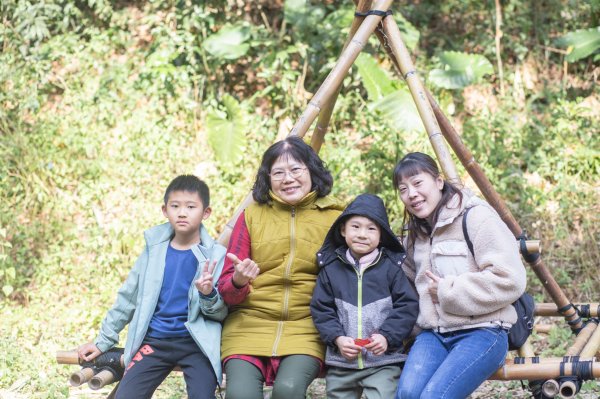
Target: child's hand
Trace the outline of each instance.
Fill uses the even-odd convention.
[[[343,357],[348,360],[352,360],[356,359],[358,355],[361,351],[361,347],[355,344],[354,339],[350,337],[344,336],[340,336],[335,339],[335,343]]]
[[[236,287],[242,287],[251,282],[257,277],[260,272],[258,265],[253,261],[251,259],[247,258],[242,261],[235,255],[231,253],[227,253],[227,257],[233,262],[235,271],[232,278],[233,282]]]
[[[439,304],[438,295],[438,289],[439,281],[441,281],[441,278],[432,273],[432,272],[428,270],[426,271],[425,272],[426,276],[430,279],[428,290],[432,298],[433,303],[437,304],[438,302]]]
[[[87,362],[91,361],[102,353],[94,343],[90,342],[79,346],[78,350],[77,350],[79,358]]]
[[[195,285],[199,292],[206,296],[208,296],[212,292],[214,288],[213,281],[213,273],[217,263],[216,260],[211,261],[207,260],[206,261],[199,279],[195,280]]]
[[[377,356],[382,355],[387,351],[388,345],[387,339],[383,335],[375,333],[377,334],[371,334],[370,338],[371,342],[365,345],[364,347],[375,355]]]

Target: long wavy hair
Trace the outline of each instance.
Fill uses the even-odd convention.
[[[271,189],[270,178],[270,174],[272,166],[278,158],[284,155],[301,162],[305,164],[309,171],[312,183],[311,191],[317,191],[317,197],[323,197],[329,194],[333,185],[333,178],[331,174],[315,151],[298,136],[290,136],[285,139],[275,143],[268,148],[263,155],[252,190],[252,194],[255,201],[262,204],[270,202],[269,191]]]
[[[462,193],[458,187],[444,179],[441,198],[434,211],[431,226],[426,219],[421,219],[408,212],[406,205],[404,208],[403,223],[404,227],[401,236],[404,238],[406,230],[408,233],[408,242],[413,245],[417,236],[422,237],[426,237],[430,235],[434,226],[437,222],[440,211],[456,193],[459,197],[459,207],[462,202],[463,197]],[[393,177],[393,184],[398,193],[398,187],[402,180],[416,175],[420,173],[426,173],[436,179],[440,176],[440,172],[434,159],[430,156],[419,152],[407,153],[395,166]]]

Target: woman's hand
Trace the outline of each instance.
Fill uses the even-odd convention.
[[[251,259],[247,258],[242,261],[236,255],[231,253],[227,253],[227,257],[233,262],[234,266],[234,271],[232,279],[235,287],[240,288],[253,281],[257,277],[260,272],[258,265],[253,261]]]
[[[387,339],[383,335],[375,333],[370,336],[371,342],[363,346],[377,356],[382,355],[387,351],[388,345]]]
[[[214,289],[213,278],[213,273],[217,263],[214,259],[212,262],[206,259],[206,261],[199,279],[195,281],[195,285],[199,292],[206,296],[210,295]]]
[[[433,303],[437,304],[439,303],[438,296],[438,291],[439,281],[441,281],[441,278],[437,276],[430,271],[429,270],[425,272],[426,275],[430,280],[428,289],[432,299]]]
[[[344,358],[348,360],[352,360],[356,359],[361,350],[360,346],[356,345],[353,338],[346,336],[340,336],[335,339],[335,343],[337,346],[339,351]]]

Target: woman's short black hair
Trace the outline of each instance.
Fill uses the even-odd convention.
[[[209,189],[206,183],[194,175],[180,175],[173,179],[168,186],[164,195],[164,203],[167,204],[171,193],[175,191],[184,191],[198,194],[202,202],[203,207],[206,208],[210,205],[210,194]]]
[[[312,183],[311,191],[316,191],[318,197],[324,197],[330,193],[333,183],[333,177],[323,162],[315,151],[298,136],[290,136],[285,139],[275,143],[268,148],[263,155],[261,163],[257,173],[255,182],[253,186],[252,193],[254,200],[259,203],[266,203],[270,201],[269,192],[271,188],[270,179],[270,174],[272,166],[278,158],[284,155],[303,163],[306,165],[309,171]]]

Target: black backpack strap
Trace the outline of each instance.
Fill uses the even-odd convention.
[[[467,245],[473,257],[475,257],[474,252],[473,245],[470,239],[468,234],[467,223],[467,218],[468,212],[473,208],[466,208],[463,214],[462,223],[462,228],[464,237]]]

